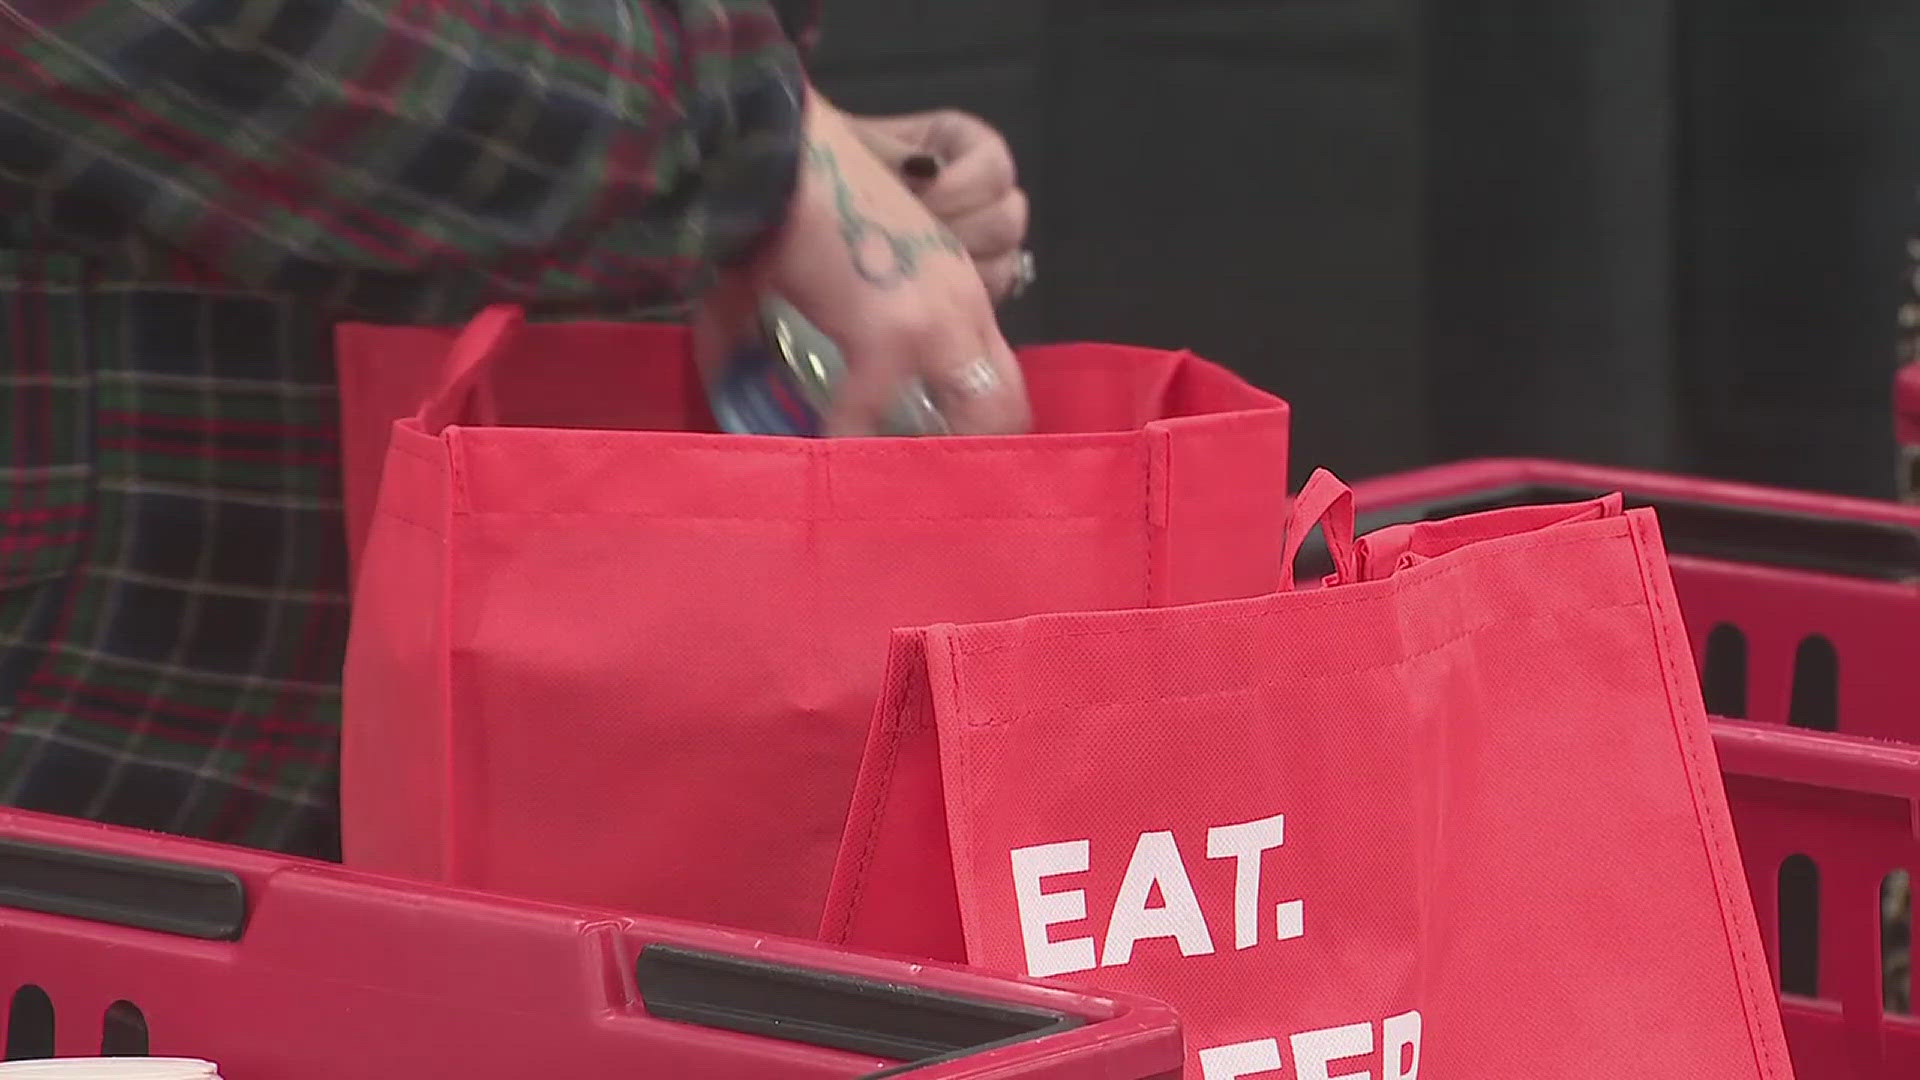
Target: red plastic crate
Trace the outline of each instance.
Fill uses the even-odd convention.
[[[1911,503],[1920,503],[1920,362],[1915,362],[1902,369],[1896,380],[1896,437],[1901,449],[1899,486],[1903,499]]]
[[[1880,892],[1890,872],[1920,870],[1920,509],[1646,473],[1540,461],[1504,460],[1473,462],[1381,478],[1354,487],[1361,530],[1514,504],[1571,501],[1620,490],[1631,504],[1657,508],[1710,710],[1745,720],[1715,720],[1715,739],[1755,904],[1777,976],[1806,993],[1783,995],[1782,1011],[1801,1080],[1909,1080],[1920,1075],[1920,1020],[1884,1013]]]
[[[11,999],[5,1032],[8,1057],[89,1056],[103,1052],[205,1057],[235,1080],[443,1077],[483,1080],[529,1077],[838,1078],[903,1074],[934,1080],[1173,1080],[1182,1065],[1182,1036],[1172,1011],[1156,1004],[666,921],[585,911],[383,879],[320,864],[19,812],[0,811],[0,997]]]
[[[1459,464],[1385,477],[1354,486],[1362,529],[1423,517],[1444,517],[1499,505],[1568,501],[1621,490],[1630,504],[1656,507],[1670,555],[1675,584],[1707,693],[1709,711],[1721,716],[1920,743],[1920,508],[1649,473],[1528,460],[1494,460]]]
[[[1894,869],[1920,869],[1920,747],[1731,721],[1714,721],[1715,742],[1755,909],[1775,972],[1793,971],[1789,983],[1814,986],[1814,996],[1782,995],[1782,1017],[1799,1080],[1909,1080],[1920,1075],[1920,1020],[1885,1015],[1882,1003],[1880,888]]]

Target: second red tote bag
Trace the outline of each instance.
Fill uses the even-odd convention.
[[[1615,1080],[1791,1080],[1777,1006],[1657,528],[1648,511],[1622,512],[1618,496],[1578,505],[1531,507],[1384,530],[1354,542],[1351,494],[1322,473],[1302,493],[1288,549],[1323,515],[1338,574],[1324,590],[1157,610],[1068,614],[900,633],[876,716],[822,932],[828,941],[1142,993],[1179,1008],[1187,1025],[1189,1080]]]
[[[615,906],[773,932],[816,931],[892,628],[931,621],[1168,604],[1260,594],[1276,587],[1284,507],[1287,407],[1223,369],[1182,353],[1091,344],[1036,348],[1021,355],[1040,432],[1021,437],[835,440],[724,436],[704,432],[683,339],[659,328],[598,323],[526,325],[512,309],[485,312],[452,343],[432,331],[355,328],[341,347],[446,365],[420,415],[395,425],[360,561],[346,679],[343,800],[345,856],[351,865],[523,895]],[[545,405],[541,379],[569,380],[565,407]]]

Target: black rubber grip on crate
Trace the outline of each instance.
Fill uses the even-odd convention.
[[[208,940],[231,941],[240,939],[246,923],[246,889],[240,877],[223,870],[38,843],[0,838],[0,906]]]
[[[1639,496],[1628,490],[1623,499],[1629,508],[1651,508],[1657,513],[1667,552],[1734,563],[1810,571],[1867,580],[1904,581],[1920,579],[1920,532],[1895,524],[1693,500]],[[1439,499],[1383,507],[1357,516],[1356,532],[1363,533],[1395,524],[1441,519],[1516,506],[1583,502],[1609,493],[1603,489],[1544,483],[1484,489]],[[1297,565],[1300,580],[1320,576],[1333,570],[1322,539],[1317,532],[1303,547]]]
[[[655,943],[643,948],[637,962],[638,987],[647,1012],[655,1017],[905,1062],[865,1079],[890,1076],[1081,1026],[1082,1019],[1063,1012],[948,994],[923,988]]]

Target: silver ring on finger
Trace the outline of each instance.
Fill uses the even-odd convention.
[[[943,378],[941,389],[943,393],[960,398],[968,399],[986,396],[997,390],[1001,382],[1001,376],[987,357],[978,357]]]
[[[1037,278],[1037,271],[1035,255],[1030,249],[1021,249],[1016,259],[1014,273],[1005,298],[1010,300],[1019,298],[1033,285]]]

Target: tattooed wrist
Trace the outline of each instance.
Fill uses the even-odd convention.
[[[877,288],[891,289],[918,277],[922,257],[929,254],[965,255],[965,247],[951,231],[938,223],[929,230],[899,231],[873,219],[860,209],[856,194],[840,169],[838,158],[830,147],[809,140],[806,150],[808,167],[826,178],[833,196],[839,228],[852,268],[862,280]]]

